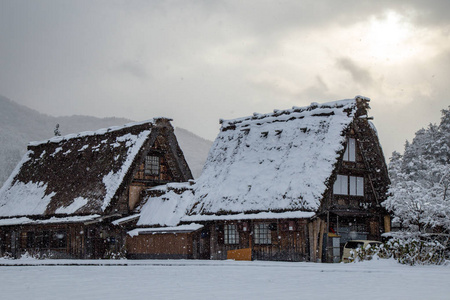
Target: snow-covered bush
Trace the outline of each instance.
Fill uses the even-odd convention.
[[[440,265],[446,263],[446,249],[449,244],[449,237],[442,236],[440,240],[438,238],[431,236],[416,236],[414,237],[393,238],[378,246],[374,246],[356,249],[350,261],[361,262],[359,261],[372,260],[373,258],[382,259],[393,258],[402,264],[415,265],[427,265],[431,264]]]
[[[126,257],[127,252],[125,246],[124,246],[117,250],[107,250],[105,253],[103,258],[108,259],[125,259]]]
[[[350,255],[349,260],[351,262],[358,262],[367,260],[371,260],[375,257],[379,257],[380,254],[383,255],[381,250],[383,248],[383,244],[379,245],[381,246],[373,245],[367,245],[365,248],[363,247],[358,248],[354,250],[350,251]],[[384,258],[389,258],[389,256],[384,257],[384,256],[381,257]]]
[[[3,253],[1,258],[4,259],[14,259],[14,255],[13,257],[12,253],[8,252],[5,252]]]

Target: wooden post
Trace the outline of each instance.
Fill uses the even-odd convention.
[[[320,219],[318,219],[319,223],[320,223],[320,227],[319,240],[318,258],[322,263],[322,259],[323,239],[324,234],[325,226],[326,225],[324,221]]]
[[[312,263],[315,259],[314,239],[313,230],[313,223],[311,222],[309,223],[308,224],[309,241],[310,255],[310,260]]]
[[[384,229],[386,233],[391,231],[391,220],[389,215],[385,215],[384,218]]]
[[[321,221],[318,217],[315,221],[314,232],[314,238],[315,258],[314,262],[317,262],[320,257],[318,256],[319,252],[318,250],[319,242],[320,229]]]

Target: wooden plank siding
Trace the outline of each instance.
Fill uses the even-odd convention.
[[[216,221],[208,226],[211,241],[210,254],[211,259],[227,259],[227,255],[228,251],[250,248],[252,255],[252,260],[268,260],[291,261],[306,261],[309,257],[307,223],[307,219],[288,219],[284,220],[262,220],[240,221]],[[257,244],[254,237],[254,225],[261,223],[270,224],[270,244]],[[239,237],[239,243],[233,244],[226,244],[223,238],[223,225],[236,224],[238,229]]]
[[[199,258],[198,255],[199,233],[151,233],[147,234],[141,234],[132,237],[128,237],[126,242],[127,248],[127,257],[135,259],[194,259]]]
[[[25,253],[40,258],[111,258],[123,248],[124,242],[123,233],[119,230],[109,228],[111,227],[98,224],[89,225],[81,224],[51,224],[47,225],[35,225],[5,226],[0,229],[0,238],[1,242],[0,255],[6,255],[14,257],[19,257]]]

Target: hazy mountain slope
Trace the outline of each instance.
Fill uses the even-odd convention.
[[[60,131],[62,135],[78,132],[87,131],[91,131],[107,127],[124,124],[133,121],[122,118],[100,118],[76,115],[67,117],[52,117],[18,104],[0,95],[0,186],[3,184],[26,151],[27,144],[31,141],[45,140],[54,136],[54,131],[56,124],[60,124]],[[199,177],[208,152],[212,142],[205,140],[194,134],[186,130],[180,128],[176,128],[175,132],[194,176]]]
[[[202,138],[187,130],[178,127],[174,129],[178,141],[193,174],[194,178],[198,178],[201,173],[208,154],[213,142]]]

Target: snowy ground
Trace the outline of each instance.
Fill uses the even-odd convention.
[[[13,260],[0,259],[0,291],[1,299],[104,299],[112,300],[117,299],[347,299],[450,299],[450,266],[422,266],[414,267],[404,266],[392,261],[382,261],[353,264],[325,264],[274,262],[197,261],[175,260],[111,261],[87,260],[83,261],[65,260],[33,260],[29,259]]]

